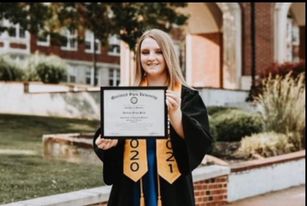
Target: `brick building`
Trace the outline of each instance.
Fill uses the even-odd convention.
[[[174,40],[184,74],[188,83],[197,87],[207,87],[231,89],[240,89],[249,90],[251,83],[252,66],[255,65],[255,71],[257,75],[272,63],[295,62],[305,59],[305,3],[255,3],[253,8],[253,3],[188,3],[187,8],[180,8],[180,11],[190,15],[188,22],[183,33],[172,32]],[[94,84],[93,60],[93,51],[94,43],[93,34],[88,30],[85,35],[85,43],[78,43],[75,39],[77,34],[68,30],[64,30],[68,40],[66,45],[54,46],[50,44],[50,38],[40,39],[19,28],[16,24],[16,31],[10,34],[4,32],[0,37],[0,54],[8,53],[14,56],[26,56],[37,51],[47,54],[55,54],[66,60],[70,66],[67,81],[88,84]],[[99,85],[118,85],[119,81],[130,82],[132,75],[129,69],[133,65],[131,61],[131,53],[124,43],[120,42],[116,37],[111,37],[109,49],[101,47],[100,42],[96,40],[97,48],[97,80]]]
[[[14,58],[22,59],[36,52],[46,55],[50,55],[53,54],[59,56],[67,62],[69,66],[68,71],[67,82],[78,83],[92,85],[94,84],[93,59],[94,42],[93,33],[90,31],[86,31],[85,36],[85,40],[81,43],[77,41],[77,34],[75,31],[71,31],[67,29],[63,29],[63,33],[67,39],[67,43],[60,45],[52,45],[49,36],[45,37],[38,37],[29,33],[22,29],[19,25],[15,25],[15,31],[9,33],[7,32],[2,33],[0,37],[0,54],[8,54]],[[120,40],[115,36],[110,36],[109,41],[109,48],[102,47],[100,41],[96,40],[96,55],[97,79],[98,85],[109,85],[114,86],[119,84],[120,76]],[[9,24],[9,21],[4,21],[4,24]]]

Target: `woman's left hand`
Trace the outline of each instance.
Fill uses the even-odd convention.
[[[168,107],[168,112],[170,116],[170,117],[177,113],[178,112],[182,110],[180,110],[181,106],[181,98],[179,93],[178,92],[170,91],[172,90],[167,90],[166,93],[166,103]]]
[[[168,107],[168,111],[169,117],[170,122],[173,127],[178,135],[183,138],[184,138],[184,135],[182,123],[182,117],[181,104],[181,100],[180,93],[169,90],[167,90],[166,95],[166,103]]]

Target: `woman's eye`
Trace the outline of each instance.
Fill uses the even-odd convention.
[[[157,50],[156,53],[158,54],[162,54],[162,51],[161,50]]]
[[[149,51],[145,50],[144,50],[140,53],[145,54],[149,54]]]

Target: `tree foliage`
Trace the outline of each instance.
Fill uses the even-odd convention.
[[[64,27],[78,30],[78,36],[79,40],[83,40],[86,29],[93,32],[95,37],[101,41],[105,45],[107,44],[109,35],[116,34],[133,49],[137,39],[147,28],[159,28],[169,32],[175,25],[179,26],[185,24],[188,16],[178,13],[175,8],[187,6],[185,3],[131,3],[127,2],[115,3],[101,3],[99,2],[91,3],[30,3],[22,2],[24,3],[0,3],[0,18],[8,20],[14,24],[19,23],[21,27],[30,32],[36,34],[40,33],[49,34],[53,40],[64,40],[60,30]],[[0,32],[11,29],[2,23],[0,25]]]

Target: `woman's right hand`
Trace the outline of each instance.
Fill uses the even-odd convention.
[[[103,150],[107,150],[113,147],[114,147],[118,144],[118,140],[116,139],[109,139],[101,138],[101,135],[98,135],[100,136],[96,139],[95,143],[97,146],[99,148]]]

